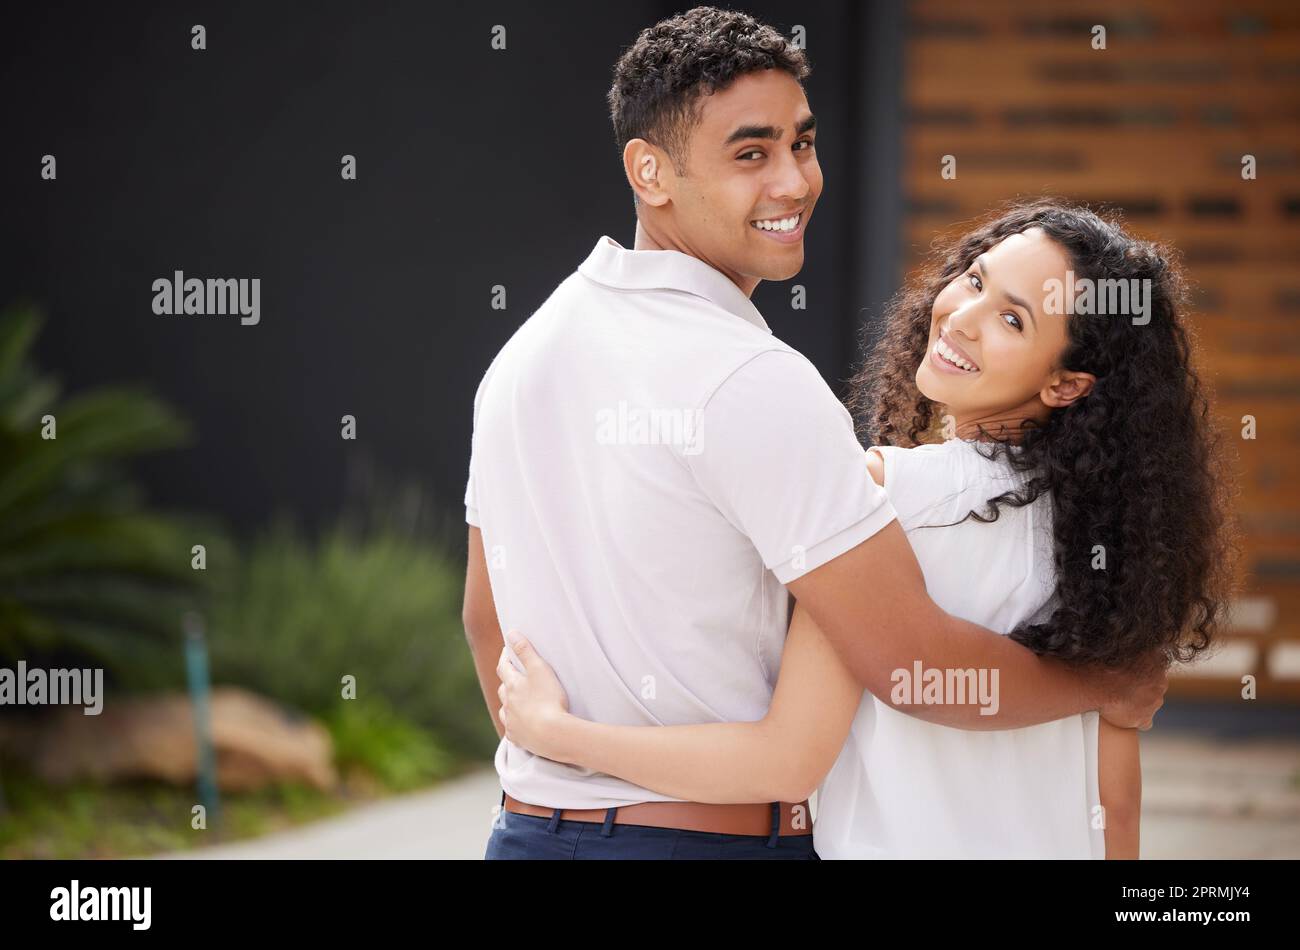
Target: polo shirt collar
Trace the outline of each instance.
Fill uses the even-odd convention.
[[[602,236],[578,271],[595,282],[618,289],[637,290],[665,289],[683,291],[707,299],[765,332],[772,332],[759,311],[735,283],[719,271],[697,258],[676,250],[636,250],[624,248],[609,236]]]

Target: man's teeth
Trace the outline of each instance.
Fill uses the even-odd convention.
[[[757,229],[771,231],[790,231],[795,229],[799,224],[801,217],[801,213],[792,217],[781,219],[774,219],[754,221],[750,223]]]
[[[961,357],[941,340],[937,341],[934,349],[938,355],[946,361],[967,371],[975,372],[978,368],[968,361]]]

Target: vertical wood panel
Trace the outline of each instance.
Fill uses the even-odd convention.
[[[1178,677],[1170,692],[1237,699],[1242,672],[1258,676],[1260,699],[1300,701],[1300,679],[1290,658],[1300,646],[1300,8],[1285,2],[1188,2],[1112,0],[1032,6],[1010,0],[971,3],[920,0],[909,5],[906,38],[903,247],[909,270],[923,257],[936,233],[954,229],[1008,198],[1050,194],[1120,209],[1136,234],[1177,244],[1196,288],[1192,318],[1201,343],[1201,365],[1218,392],[1217,412],[1232,445],[1241,492],[1237,512],[1245,533],[1242,598],[1219,674]],[[1241,179],[1242,155],[1256,155],[1258,179]],[[1258,439],[1241,440],[1242,415],[1256,418]],[[940,177],[941,158],[956,155],[957,179]],[[1106,26],[1106,50],[1091,48],[1094,24]]]

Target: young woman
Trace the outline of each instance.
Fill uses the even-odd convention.
[[[937,254],[931,271],[895,301],[885,338],[857,380],[852,404],[870,443],[865,467],[889,494],[937,604],[951,613],[1006,633],[1037,652],[1100,667],[1189,660],[1208,646],[1226,611],[1234,546],[1225,525],[1225,474],[1180,307],[1180,280],[1167,255],[1087,210],[1038,201],[1012,207]],[[996,715],[997,671],[896,671],[890,704],[863,692],[809,617],[795,608],[770,711],[760,722],[644,727],[594,723],[569,715],[563,688],[525,640],[511,638],[527,676],[502,657],[501,717],[510,740],[543,756],[616,775],[665,794],[701,802],[800,801],[818,789],[815,843],[821,857],[1137,857],[1140,780],[1137,733],[1109,726],[1094,712],[1036,726],[1002,731],[965,731],[929,723],[899,711],[916,702],[980,702]]]

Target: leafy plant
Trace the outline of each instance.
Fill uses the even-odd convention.
[[[389,735],[379,744],[414,746],[397,736],[399,719],[429,732],[449,754],[482,757],[497,744],[465,641],[460,618],[464,565],[445,542],[382,525],[364,529],[340,524],[312,543],[281,521],[249,548],[215,589],[208,621],[214,682],[241,684],[332,723],[347,747],[348,730],[365,724]],[[439,769],[435,754],[415,751],[410,753],[431,776]],[[369,712],[352,714],[345,708],[359,702]],[[344,698],[348,683],[355,684],[355,698]]]
[[[137,490],[125,475],[122,464],[142,453],[178,446],[187,441],[187,426],[169,407],[145,392],[127,387],[101,388],[62,399],[59,383],[33,366],[29,354],[43,319],[31,308],[13,308],[0,315],[0,658],[89,654],[107,667],[128,667],[152,647],[178,635],[180,614],[201,589],[201,573],[190,569],[190,549],[196,525],[144,510]],[[215,540],[213,531],[206,527],[200,536]]]
[[[328,722],[334,745],[335,764],[343,773],[359,767],[392,791],[406,791],[423,786],[452,773],[457,761],[445,751],[430,732],[414,725],[394,712],[386,700],[376,698],[343,702],[336,707]]]

